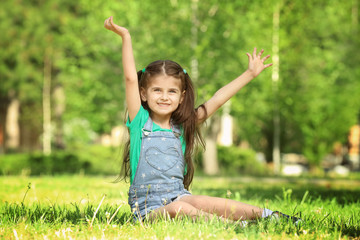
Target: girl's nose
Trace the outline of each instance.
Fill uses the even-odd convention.
[[[168,98],[168,94],[165,92],[164,92],[161,97],[162,100],[167,100]]]

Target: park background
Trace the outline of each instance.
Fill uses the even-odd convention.
[[[189,0],[130,1],[70,0],[1,0],[0,6],[0,238],[9,239],[278,239],[350,239],[360,237],[360,183],[359,169],[360,109],[359,0],[245,0],[241,1]],[[209,120],[203,130],[207,146],[206,150],[195,155],[196,171],[191,193],[232,199],[301,217],[305,221],[300,225],[294,225],[289,222],[273,222],[262,219],[246,227],[215,221],[199,221],[194,224],[191,220],[164,221],[133,223],[131,210],[127,204],[128,181],[116,182],[122,161],[122,146],[127,135],[125,126],[126,112],[121,55],[121,38],[103,27],[104,20],[113,15],[115,22],[128,28],[132,36],[137,70],[158,59],[169,59],[179,62],[189,73],[197,90],[197,105],[208,99],[221,87],[246,70],[248,59],[245,53],[263,48],[273,64],[238,93]]]
[[[114,15],[114,21],[131,31],[137,70],[158,59],[170,59],[180,63],[189,73],[197,90],[197,105],[208,99],[221,87],[246,70],[248,60],[246,53],[256,47],[273,56],[267,61],[274,64],[245,87],[208,121],[203,130],[207,145],[206,152],[197,154],[194,159],[197,167],[194,188],[195,193],[233,198],[259,205],[263,204],[262,200],[283,207],[285,212],[298,208],[307,214],[310,224],[300,231],[286,230],[287,234],[319,234],[330,239],[347,236],[359,236],[359,219],[356,214],[359,194],[360,85],[359,24],[359,0],[319,0],[219,1],[211,0],[109,1],[91,0],[5,0],[0,2],[0,155],[0,186],[1,212],[8,217],[11,227],[7,230],[0,225],[0,236],[16,238],[15,231],[37,238],[39,233],[47,234],[49,229],[26,230],[28,221],[44,223],[43,216],[49,214],[58,222],[78,223],[76,219],[90,218],[94,215],[83,213],[72,217],[55,218],[54,207],[43,207],[44,198],[65,204],[88,193],[87,204],[97,204],[105,192],[109,203],[126,200],[127,183],[106,184],[102,181],[114,181],[121,168],[122,145],[127,135],[124,123],[126,112],[121,55],[121,38],[103,27],[104,19]],[[104,216],[117,210],[111,208],[97,214],[99,224],[110,220]],[[35,220],[23,213],[14,211],[18,206],[34,212]],[[116,224],[126,225],[129,212],[127,208]],[[273,178],[282,175],[293,175],[301,178]],[[280,237],[282,229],[276,229],[274,235]],[[54,232],[68,228],[61,225]],[[25,208],[25,204],[39,203]],[[335,183],[330,179],[343,179]],[[22,204],[14,206],[6,202]],[[187,232],[199,232],[194,228]],[[72,209],[65,206],[65,212]]]
[[[200,155],[196,158],[198,167],[209,174],[243,171],[249,173],[281,173],[280,162],[299,165],[292,169],[297,175],[307,170],[311,172],[326,172],[341,164],[347,166],[341,173],[359,169],[360,74],[359,61],[358,1],[206,1],[118,1],[110,2],[81,0],[76,2],[52,0],[48,1],[2,1],[0,15],[1,43],[0,88],[0,167],[2,174],[47,174],[64,171],[115,174],[121,164],[121,146],[126,136],[124,125],[126,111],[121,59],[121,38],[104,29],[103,22],[109,16],[114,16],[115,22],[128,28],[132,36],[137,69],[141,69],[149,63],[158,59],[171,59],[180,63],[187,69],[197,88],[198,105],[210,98],[215,91],[245,71],[247,67],[246,52],[252,52],[253,47],[263,48],[274,65],[245,87],[209,121],[204,129],[207,145],[204,156]]]

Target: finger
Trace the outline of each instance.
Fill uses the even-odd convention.
[[[113,17],[112,15],[109,19],[110,24],[112,27],[114,23],[113,22]]]
[[[109,21],[107,18],[104,23],[104,27],[108,29],[109,27]]]
[[[263,49],[259,52],[258,57],[260,58],[264,51],[264,49]]]
[[[264,65],[264,68],[267,68],[273,65],[271,62],[270,64],[268,64]]]
[[[265,56],[262,60],[262,62],[264,62],[271,56],[269,55]]]
[[[257,51],[256,47],[254,47],[253,54],[253,58],[257,57],[256,56],[256,49]]]
[[[252,59],[250,53],[246,53],[247,57],[248,55],[248,60],[251,61]]]

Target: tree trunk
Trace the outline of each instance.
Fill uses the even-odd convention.
[[[219,170],[218,166],[217,157],[217,150],[216,145],[217,135],[219,131],[219,127],[213,124],[214,120],[208,119],[209,127],[206,128],[205,132],[205,138],[206,148],[203,155],[203,164],[205,173],[211,175],[217,174]],[[198,42],[198,34],[199,22],[197,17],[198,9],[198,4],[199,0],[192,0],[191,5],[191,11],[192,9],[191,17],[192,25],[191,32],[192,36],[191,45],[194,55],[192,56],[191,63],[191,74],[193,82],[197,83],[199,78],[198,61],[197,56],[195,55]]]
[[[7,149],[11,149],[15,150],[19,148],[20,142],[20,133],[19,120],[20,102],[15,96],[15,92],[11,92],[10,95],[10,102],[8,106],[7,111],[5,125],[5,132],[6,136],[5,147]]]
[[[221,119],[221,124],[219,136],[219,144],[223,146],[229,146],[233,145],[233,120],[231,114],[230,116],[231,100],[230,100],[224,104]]]
[[[3,154],[4,152],[4,132],[3,121],[0,121],[0,154]]]
[[[274,166],[274,174],[280,174],[281,165],[280,152],[280,117],[278,99],[278,92],[279,70],[279,29],[280,11],[280,7],[279,3],[274,6],[273,21],[273,34],[272,41],[273,39],[272,54],[272,60],[273,64],[272,71],[272,77],[273,97],[274,101],[273,108],[274,106],[273,115],[273,126],[274,130],[273,135],[273,154],[272,154]]]
[[[47,155],[51,154],[51,105],[50,101],[51,101],[50,97],[51,93],[50,94],[51,88],[51,56],[50,51],[48,48],[45,53],[44,60],[44,69],[43,90],[43,152],[46,156]]]
[[[197,84],[199,76],[198,65],[198,60],[196,54],[195,56],[197,46],[198,44],[198,32],[199,22],[197,18],[198,4],[198,0],[192,0],[191,8],[192,10],[191,21],[192,19],[192,25],[191,32],[192,36],[191,45],[191,50],[192,48],[194,54],[193,55],[191,61],[191,71],[192,81]]]
[[[0,154],[3,154],[5,151],[5,127],[6,119],[8,104],[9,104],[8,99],[7,97],[1,97],[0,102]]]
[[[352,14],[351,12],[352,20],[352,32],[353,36],[357,36],[358,30],[358,9],[359,7],[358,0],[353,0],[352,3]],[[356,165],[355,169],[358,170],[360,170],[360,135],[358,130],[357,143],[358,143],[356,147],[357,149],[356,153],[357,155],[357,160],[356,158],[356,154],[355,156],[351,156],[351,158],[355,159]],[[360,110],[359,108],[358,119],[358,129],[360,129]]]
[[[62,118],[63,114],[65,111],[65,94],[63,86],[62,87],[60,84],[55,87],[53,95],[54,104],[55,124],[55,141],[54,141],[56,149],[63,149],[66,147],[65,146],[63,138],[63,122]]]
[[[206,147],[203,156],[203,162],[204,170],[205,174],[211,175],[215,175],[219,173],[219,168],[217,154],[217,138],[220,128],[219,120],[217,116],[212,116],[214,117],[209,118],[206,123],[207,124],[205,137]]]

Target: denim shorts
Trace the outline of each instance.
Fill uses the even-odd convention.
[[[173,202],[179,201],[182,197],[187,195],[191,195],[191,193],[185,189],[184,190],[183,184],[177,184],[172,183],[168,184],[161,184],[160,187],[148,187],[136,185],[132,185],[129,190],[129,196],[128,201],[135,220],[145,219],[147,214],[159,208],[167,205]]]

